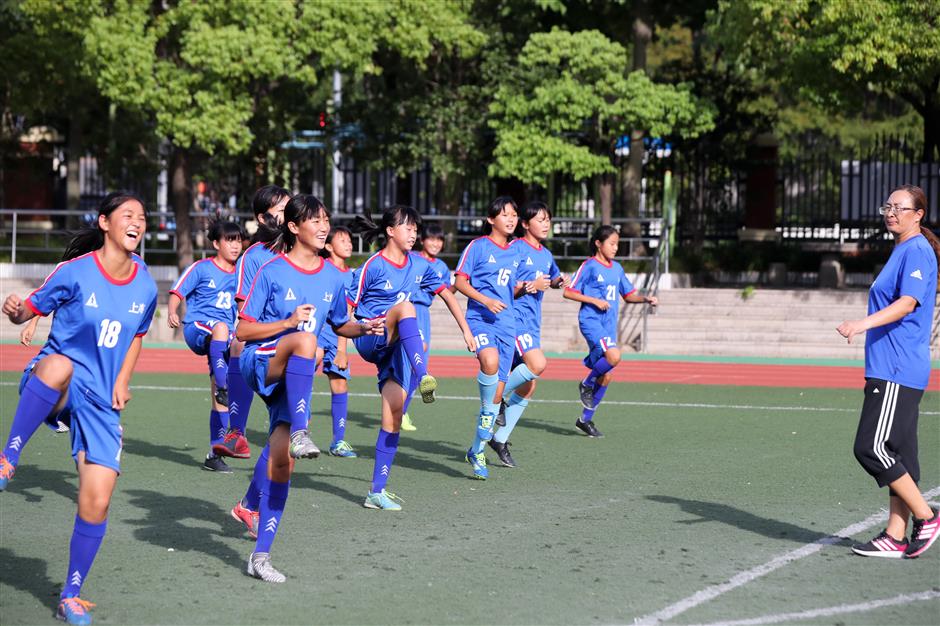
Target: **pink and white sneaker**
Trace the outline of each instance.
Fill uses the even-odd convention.
[[[940,511],[933,509],[933,515],[930,519],[922,520],[914,519],[912,529],[910,542],[905,552],[904,558],[911,559],[916,558],[926,551],[937,539],[940,534]]]
[[[890,536],[885,530],[865,544],[856,544],[852,546],[852,551],[860,556],[900,559],[904,557],[905,553],[909,546],[907,540],[899,542]]]

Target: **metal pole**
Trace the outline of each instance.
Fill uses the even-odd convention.
[[[17,231],[18,213],[14,211],[13,215],[12,236],[11,246],[12,244],[11,255],[11,260],[14,265],[16,264]]]

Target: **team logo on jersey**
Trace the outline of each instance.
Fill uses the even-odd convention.
[[[496,261],[493,255],[492,254],[489,256],[488,263],[496,263]]]
[[[527,257],[526,265],[533,265],[533,263],[531,257]]]
[[[416,276],[415,278],[415,282],[416,284],[420,284],[421,282],[421,278],[420,276]]]
[[[393,288],[392,284],[391,284],[390,280],[386,280],[386,281],[383,287],[384,290],[392,290]]]
[[[600,275],[597,275],[597,282],[606,282],[602,275],[598,274]]]
[[[85,304],[85,306],[96,308],[98,308],[98,303],[97,305],[96,297],[94,292],[92,292],[92,293],[88,299]]]
[[[127,312],[134,314],[143,314],[146,307],[144,302],[138,303],[132,302],[130,308]]]
[[[923,280],[922,274],[920,269],[916,270],[910,274],[910,277],[916,278],[920,280]]]
[[[210,279],[208,286],[210,288],[216,288],[216,284],[215,284],[213,279]]]
[[[333,299],[333,294],[332,292],[328,292],[324,294],[323,301],[329,303],[331,303]]]
[[[285,297],[285,301],[293,301],[297,299],[291,288],[289,286],[287,293]]]

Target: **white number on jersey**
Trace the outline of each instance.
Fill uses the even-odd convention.
[[[606,299],[613,302],[616,298],[616,285],[606,285]]]
[[[526,334],[518,335],[517,339],[523,351],[532,348],[534,341],[530,333],[524,333]]]
[[[100,324],[101,329],[98,336],[97,347],[113,348],[116,346],[122,326],[120,321],[115,320],[103,319]]]
[[[511,274],[511,270],[507,268],[499,269],[497,280],[497,284],[500,286],[508,286]]]
[[[231,309],[232,305],[232,293],[225,291],[220,291],[217,295],[217,299],[215,303],[215,307],[221,309]]]
[[[489,345],[489,341],[486,333],[482,333],[474,337],[475,342],[478,349],[484,346]]]
[[[405,301],[410,301],[411,291],[407,292],[399,292],[396,297],[396,300],[393,306],[401,303]]]
[[[315,329],[316,325],[316,317],[312,317],[305,321],[301,321],[296,328],[301,331],[313,333]]]

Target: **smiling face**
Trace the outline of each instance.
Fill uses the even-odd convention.
[[[531,220],[523,222],[523,226],[530,235],[540,242],[545,240],[549,235],[551,231],[551,218],[545,210],[540,210]]]
[[[386,232],[388,239],[388,245],[394,246],[404,253],[406,253],[412,249],[417,239],[418,226],[413,223],[403,223],[395,226],[386,228]]]
[[[605,261],[610,262],[616,257],[619,245],[619,234],[613,233],[602,242],[600,241],[595,241],[595,245],[597,246],[598,253]]]
[[[352,255],[353,245],[351,237],[344,231],[338,231],[333,236],[330,243],[326,246],[328,251],[333,255],[345,261]]]
[[[288,228],[297,238],[297,244],[308,248],[317,253],[325,247],[326,243],[326,239],[330,230],[330,219],[327,213],[321,208],[316,215],[299,223],[293,222],[288,222]]]
[[[425,237],[422,241],[422,247],[425,253],[432,258],[436,258],[440,253],[444,244],[444,240],[438,237]]]
[[[921,220],[924,212],[920,210],[913,210],[913,199],[910,193],[899,189],[891,194],[884,205],[890,209],[883,217],[886,229],[896,237],[903,239],[919,232]]]
[[[137,200],[128,200],[108,215],[98,215],[98,226],[105,234],[106,241],[111,243],[128,253],[135,251],[143,238],[146,231],[146,214],[143,206]]]
[[[237,260],[242,250],[242,240],[240,235],[229,235],[218,241],[213,241],[213,246],[217,251],[220,258],[228,263],[234,264]]]
[[[494,217],[488,217],[487,220],[492,226],[492,233],[499,235],[504,239],[508,239],[514,233],[518,219],[517,211],[510,205],[506,204],[498,214]]]

